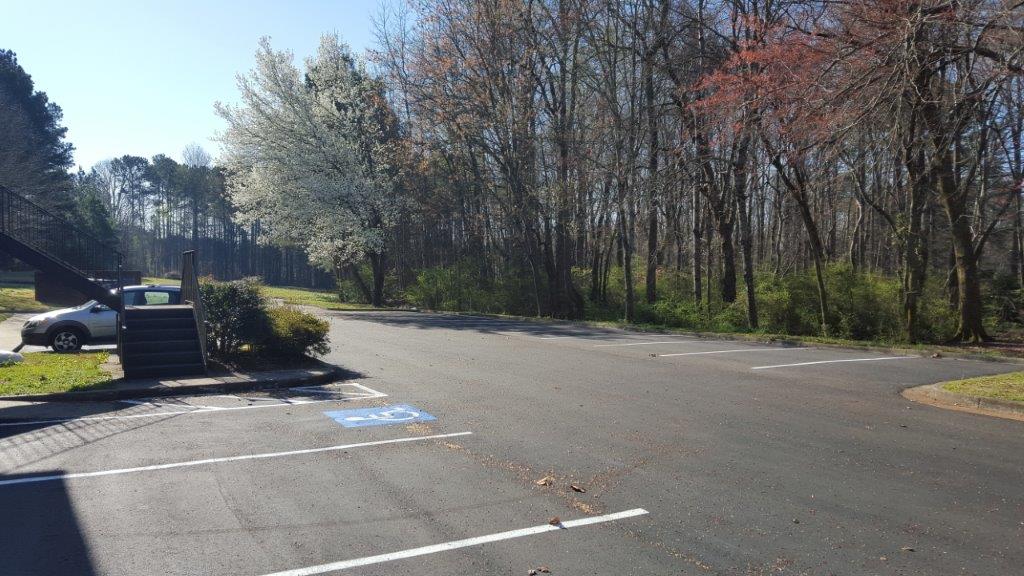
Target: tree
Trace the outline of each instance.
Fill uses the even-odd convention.
[[[32,79],[19,64],[15,53],[9,50],[0,50],[0,183],[19,193],[53,208],[65,209],[69,207],[68,192],[73,184],[67,171],[73,164],[72,145],[64,140],[67,129],[61,125],[63,111],[54,103],[50,102],[45,92],[35,90]]]
[[[313,261],[338,273],[369,257],[373,273],[373,288],[369,296],[373,305],[382,305],[388,243],[400,206],[396,186],[396,159],[399,154],[397,123],[385,97],[383,87],[359,64],[336,35],[323,36],[317,55],[307,60],[304,74],[294,65],[291,53],[274,51],[266,38],[261,41],[254,71],[238,79],[242,106],[217,105],[218,114],[229,123],[223,139],[231,198],[247,222],[259,222],[272,241],[301,245]]]

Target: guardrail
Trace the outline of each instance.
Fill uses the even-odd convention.
[[[182,255],[181,300],[193,306],[203,363],[205,368],[207,362],[206,321],[205,309],[202,302],[201,292],[195,265],[196,250],[184,251]]]
[[[5,187],[0,186],[0,232],[61,263],[68,267],[80,272],[82,276],[87,277],[83,270],[118,270],[122,259],[121,253],[109,243],[95,237],[63,218]]]

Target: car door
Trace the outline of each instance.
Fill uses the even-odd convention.
[[[88,310],[88,315],[84,317],[84,322],[90,333],[93,341],[112,341],[116,340],[116,334],[117,312],[102,304],[96,303]]]

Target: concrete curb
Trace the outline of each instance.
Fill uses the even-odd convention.
[[[250,391],[316,385],[329,383],[342,375],[343,371],[335,366],[323,369],[270,371],[227,376],[195,378],[169,381],[147,380],[123,381],[117,385],[126,387],[44,394],[5,396],[0,396],[0,401],[52,402],[103,401],[183,395]]]
[[[901,393],[906,399],[939,407],[1024,421],[1024,404],[1005,400],[960,394],[943,389],[944,382],[905,389]]]

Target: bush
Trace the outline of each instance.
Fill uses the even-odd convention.
[[[268,321],[265,302],[259,281],[253,278],[229,282],[205,282],[201,284],[201,293],[207,319],[207,349],[212,355],[225,356],[237,353],[243,345],[250,345],[260,340],[268,330]]]
[[[307,354],[324,355],[330,350],[328,336],[329,326],[328,322],[292,307],[282,306],[268,309],[269,330],[258,347],[260,351],[269,355],[281,357],[297,357]]]

